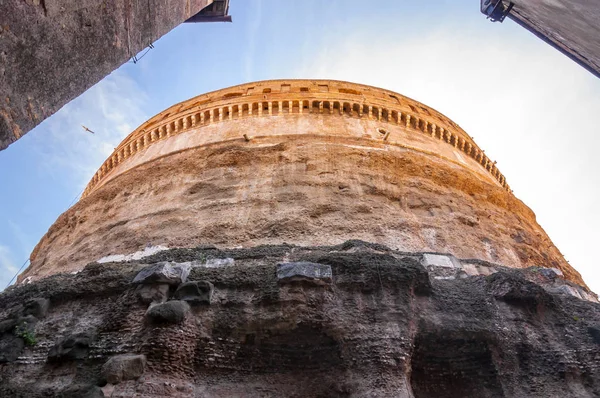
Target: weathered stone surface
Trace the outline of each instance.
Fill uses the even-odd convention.
[[[191,265],[178,263],[161,262],[142,269],[136,276],[133,281],[133,283],[149,284],[160,284],[177,285],[186,281],[187,278],[191,269]]]
[[[32,315],[28,315],[17,318],[16,322],[16,326],[22,331],[33,332],[35,328],[35,326],[38,321],[38,319]]]
[[[81,360],[87,358],[89,353],[90,345],[94,337],[91,333],[79,333],[65,337],[57,342],[50,350],[48,353],[48,360],[51,362],[57,362],[73,360]]]
[[[34,298],[28,302],[25,306],[23,314],[26,315],[31,315],[38,319],[42,319],[46,316],[50,303],[48,299],[42,298]]]
[[[147,306],[135,299],[137,286],[130,283],[143,264],[134,263],[91,265],[75,275],[63,274],[9,289],[0,295],[0,317],[6,318],[18,304],[43,295],[53,303],[43,321],[37,322],[38,345],[24,348],[17,362],[0,367],[0,397],[65,396],[66,385],[47,381],[58,380],[82,386],[102,385],[101,366],[113,356],[134,352],[148,357],[146,372],[139,378],[104,387],[108,394],[118,397],[140,396],[147,398],[210,396],[383,397],[396,396],[401,398],[510,397],[536,398],[559,397],[587,398],[600,395],[597,328],[600,323],[600,305],[557,292],[557,287],[568,282],[545,278],[537,268],[516,270],[480,261],[478,267],[498,267],[498,273],[487,277],[479,275],[451,280],[435,280],[421,263],[422,254],[401,252],[377,245],[353,242],[332,246],[307,247],[284,245],[210,251],[213,258],[235,258],[235,265],[218,268],[194,267],[189,277],[190,281],[211,281],[216,288],[211,305],[194,307],[181,324],[144,324]],[[81,330],[97,324],[97,336],[86,359],[71,363],[46,361],[46,355],[57,334],[64,335],[67,330]],[[282,262],[308,262],[329,265],[334,276],[330,289],[305,288],[302,284],[280,285],[274,267]],[[161,261],[189,262],[206,260],[206,250],[175,249],[157,253]]]
[[[277,265],[277,277],[280,283],[287,283],[301,281],[307,281],[317,283],[330,283],[332,280],[332,271],[329,265],[307,262],[292,262],[288,263],[281,263]]]
[[[359,238],[411,252],[447,253],[459,259],[478,259],[518,269],[538,265],[562,269],[566,279],[583,286],[582,278],[563,258],[536,221],[534,213],[511,193],[502,175],[468,134],[435,110],[391,91],[350,83],[325,80],[276,80],[240,85],[194,98],[169,108],[136,129],[111,154],[85,190],[83,198],[56,221],[31,255],[31,265],[19,279],[80,270],[86,264],[113,253],[135,253],[152,244],[193,249],[200,244],[228,247],[242,247],[290,242],[295,245],[338,244],[349,239]],[[215,248],[203,246],[205,256],[194,260],[211,267]],[[380,128],[390,134],[385,140]],[[110,218],[104,212],[110,206]]]
[[[558,290],[563,293],[580,299],[583,298],[577,289],[571,286],[567,285],[563,285],[559,287]]]
[[[424,266],[430,267],[429,266],[433,267],[452,268],[460,267],[460,264],[455,264],[456,260],[447,255],[431,254],[427,253],[423,255]]]
[[[490,291],[495,298],[503,300],[509,303],[517,304],[536,305],[544,302],[550,303],[550,296],[543,288],[536,284],[518,277],[502,272],[498,272],[487,277]]]
[[[97,386],[83,384],[85,385],[76,385],[67,387],[59,396],[66,398],[104,398],[105,396],[101,388]]]
[[[146,304],[157,303],[161,303],[167,301],[169,294],[170,285],[166,283],[159,283],[157,284],[143,284],[139,285],[136,291],[139,298],[141,302]]]
[[[480,275],[480,271],[478,269],[477,265],[473,264],[471,264],[465,263],[467,264],[462,264],[462,269],[468,277],[469,276],[473,276]]]
[[[333,81],[272,81],[234,87],[186,102],[147,122],[124,140],[91,181],[80,202],[52,227],[32,255],[30,272],[52,277],[16,287],[0,298],[1,319],[32,297],[46,297],[54,304],[45,320],[36,324],[40,348],[27,347],[18,361],[32,366],[0,368],[0,397],[17,388],[39,395],[57,395],[59,388],[45,390],[26,381],[44,379],[40,373],[74,385],[101,385],[99,366],[112,356],[135,351],[148,358],[148,370],[137,380],[128,380],[104,389],[110,396],[315,396],[432,397],[593,396],[600,392],[597,347],[589,328],[599,325],[598,305],[560,292],[566,285],[579,293],[579,277],[548,241],[531,211],[512,195],[501,174],[464,131],[432,109],[385,90]],[[157,252],[144,260],[150,268],[135,259],[125,263],[90,264],[73,276],[63,271],[80,268],[85,257],[101,258],[101,252],[122,253],[149,241],[182,248]],[[61,343],[42,366],[50,338],[71,331],[96,329],[98,339],[81,355],[67,351],[76,344]],[[181,285],[175,300],[148,306],[138,300],[140,285]],[[200,281],[210,281],[217,287],[210,306],[191,306],[182,298],[202,299]],[[545,276],[530,264],[561,267],[567,280]],[[237,249],[194,248],[199,242],[217,242]],[[338,244],[347,235],[374,238],[375,244],[353,240]],[[66,365],[52,358],[86,358]],[[213,261],[234,261],[226,266],[204,266]],[[463,269],[462,262],[475,267],[472,277]],[[476,218],[477,224],[460,220],[461,214]],[[271,246],[264,243],[286,240],[295,243]],[[315,242],[331,242],[335,246],[314,246]],[[383,246],[387,241],[403,251]]]
[[[107,382],[113,384],[117,384],[123,381],[138,379],[144,372],[146,364],[146,358],[144,355],[128,354],[125,354],[112,357],[102,366],[102,375]]]
[[[598,326],[592,326],[588,327],[588,331],[590,335],[597,344],[600,345],[600,325]]]
[[[224,259],[207,259],[207,260],[202,266],[211,268],[215,268],[229,266],[233,265],[235,263],[234,259],[230,258],[226,258]]]
[[[17,319],[11,318],[12,319],[8,319],[1,321],[0,322],[0,335],[7,332],[11,332],[13,328],[17,325]]]
[[[180,285],[174,293],[174,298],[177,300],[182,300],[194,304],[210,304],[214,289],[213,284],[207,281],[196,281],[192,282],[187,282]]]
[[[540,268],[539,272],[546,278],[549,280],[555,280],[557,277],[562,276],[562,272],[556,269],[550,268]]]
[[[0,336],[0,363],[14,362],[18,358],[22,351],[25,345],[24,341],[20,338],[11,333],[5,333]]]
[[[191,311],[189,305],[184,301],[173,300],[165,303],[151,305],[146,312],[146,317],[151,323],[158,324],[173,324],[182,323],[185,319],[186,315]]]
[[[0,92],[2,96],[0,103],[0,150],[5,148],[64,105],[100,80],[150,44],[212,2],[212,0],[172,0],[150,3],[143,1],[130,1],[119,0],[104,2],[75,0],[41,1],[3,0],[0,4]]]

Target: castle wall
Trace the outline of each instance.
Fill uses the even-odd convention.
[[[120,144],[90,182],[82,200],[59,218],[33,251],[29,269],[21,276],[37,278],[59,272],[77,271],[90,262],[109,255],[134,253],[147,246],[192,247],[205,243],[228,247],[289,243],[304,245],[338,244],[352,238],[383,244],[404,251],[448,252],[460,258],[480,259],[518,268],[537,265],[561,269],[567,279],[583,285],[580,275],[572,269],[536,222],[534,212],[513,196],[497,168],[460,128],[435,111],[409,99],[387,91],[348,83],[327,81],[270,81],[239,86],[192,99],[168,109],[138,128]]]
[[[512,194],[501,173],[462,129],[441,114],[397,93],[344,82],[302,80],[249,83],[193,98],[158,114],[126,137],[93,177],[80,201],[59,217],[36,247],[20,282],[0,295],[0,396],[98,397],[287,396],[446,398],[459,397],[587,397],[599,395],[597,346],[600,341],[598,301],[536,222],[534,213]]]
[[[505,189],[510,190],[505,179],[496,166],[461,128],[442,114],[416,101],[393,92],[369,86],[332,80],[271,80],[240,85],[202,95],[175,105],[150,119],[125,138],[95,174],[83,193],[83,197],[119,173],[120,165],[125,162],[131,164],[130,158],[138,159],[142,151],[158,142],[169,139],[169,145],[173,142],[172,138],[188,130],[224,122],[231,122],[239,118],[258,118],[269,116],[320,114],[341,115],[403,126],[408,130],[436,138],[453,146],[478,163],[494,177]],[[215,142],[224,137],[220,130],[202,131],[208,138],[194,138],[199,143]],[[384,140],[388,139],[387,130],[378,128]],[[273,130],[267,127],[267,134],[274,134]],[[461,155],[455,154],[458,159],[465,164]],[[145,157],[146,161],[152,159],[151,155]],[[134,165],[141,162],[134,159]]]
[[[61,274],[6,290],[0,299],[0,387],[1,397],[196,397],[384,397],[421,398],[490,397],[595,397],[600,395],[598,348],[600,341],[600,305],[592,297],[582,300],[578,293],[588,294],[560,278],[555,271],[544,268],[517,270],[482,262],[460,262],[452,267],[457,260],[428,254],[397,252],[380,245],[351,241],[338,246],[305,247],[285,245],[223,250],[208,247],[165,251],[142,261],[88,265],[78,274]],[[184,284],[174,272],[171,280],[139,279],[169,265],[190,271]],[[194,286],[206,288],[196,294],[180,295]],[[290,266],[305,272],[290,278]],[[451,263],[435,265],[437,256]]]

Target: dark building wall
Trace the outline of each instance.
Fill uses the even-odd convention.
[[[0,150],[4,149],[49,116],[153,42],[172,29],[213,2],[213,0],[44,0],[1,0],[0,5]]]
[[[509,17],[564,53],[594,74],[600,78],[600,0],[512,0],[514,6]]]

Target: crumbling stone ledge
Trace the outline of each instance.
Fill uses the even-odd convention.
[[[560,288],[583,289],[566,282],[555,272],[541,267],[519,270],[479,261],[474,269],[463,266],[475,262],[452,258],[442,253],[403,253],[365,242],[350,241],[338,246],[304,247],[285,245],[226,250],[213,248],[173,249],[139,261],[89,265],[77,274],[61,274],[11,288],[0,294],[0,350],[6,350],[5,342],[23,339],[14,333],[12,320],[25,315],[36,319],[32,329],[37,343],[19,346],[0,367],[0,396],[129,396],[136,394],[146,397],[239,396],[349,396],[452,397],[459,396],[538,397],[559,396],[580,397],[599,396],[600,304],[567,293]],[[191,265],[186,281],[169,285],[158,279],[160,302],[141,301],[136,276],[163,261]],[[321,265],[328,283],[280,282],[277,264],[297,262]],[[147,321],[147,311],[167,305],[181,309],[163,322]],[[230,259],[224,267],[204,266],[218,259]]]

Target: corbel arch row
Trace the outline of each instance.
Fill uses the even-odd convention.
[[[122,143],[102,165],[92,178],[81,197],[87,196],[108,173],[124,161],[156,142],[175,136],[185,131],[216,123],[248,117],[277,116],[311,114],[326,114],[371,119],[386,123],[404,126],[407,130],[412,130],[442,141],[456,148],[477,162],[489,172],[506,190],[511,191],[505,179],[496,166],[479,147],[452,129],[440,126],[430,120],[414,113],[399,110],[377,104],[361,103],[352,100],[336,99],[293,98],[288,100],[259,100],[197,109],[166,121],[159,121],[151,126],[144,126],[130,136],[128,140]]]

